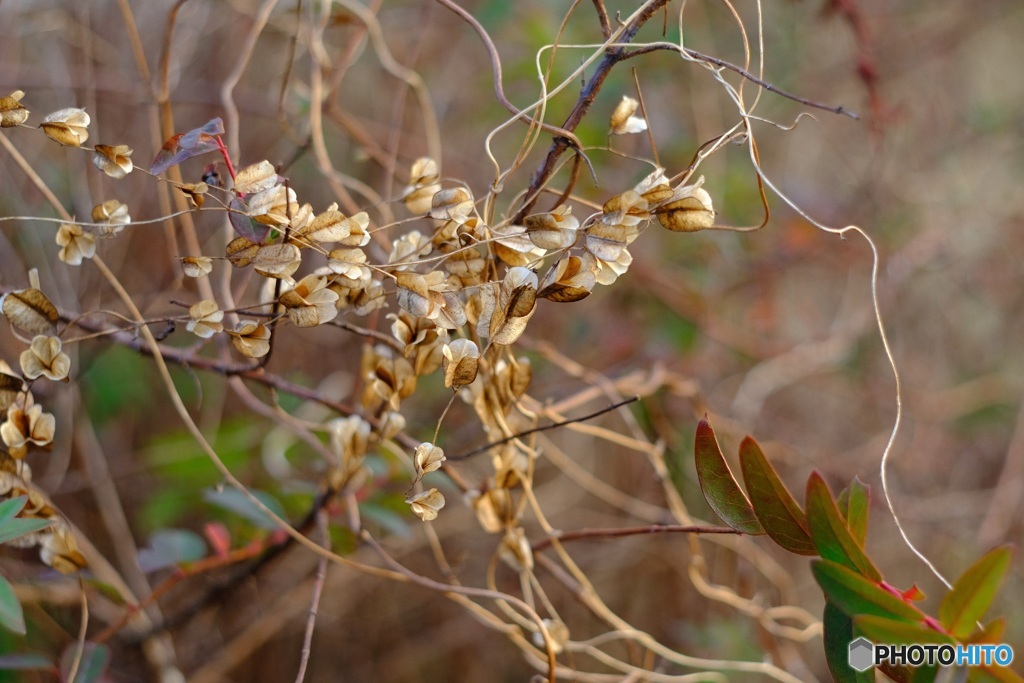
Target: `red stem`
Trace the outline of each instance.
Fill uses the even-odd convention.
[[[227,149],[220,136],[215,136],[220,151],[225,161],[228,172],[233,182],[237,176]]]

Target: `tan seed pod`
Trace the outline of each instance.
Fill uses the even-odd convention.
[[[471,384],[477,377],[480,351],[476,343],[468,339],[456,339],[442,347],[445,386],[449,388],[459,388]]]
[[[133,150],[125,145],[110,146],[101,144],[95,146],[92,160],[95,166],[109,176],[116,179],[122,179],[134,169],[131,157]]]
[[[239,236],[232,240],[226,247],[226,257],[233,266],[241,268],[250,265],[260,250],[260,245],[256,244],[245,237]]]
[[[84,109],[76,108],[67,108],[52,113],[46,116],[40,126],[44,133],[52,139],[64,145],[77,147],[82,145],[88,138],[88,127],[91,119]]]
[[[62,342],[58,336],[37,335],[32,341],[29,349],[20,354],[20,364],[25,377],[29,379],[34,379],[43,376],[55,381],[68,381],[68,377],[71,367],[70,357],[62,351]]]
[[[22,106],[20,102],[24,95],[24,91],[16,90],[6,97],[0,98],[0,126],[5,128],[17,126],[23,124],[27,119],[29,114],[29,110]]]
[[[31,288],[23,290],[11,292],[4,297],[1,309],[13,327],[24,333],[31,335],[52,335],[56,333],[56,326],[59,319],[59,314],[56,308],[48,298],[39,289]]]
[[[205,202],[205,197],[210,187],[204,182],[198,183],[187,183],[176,187],[177,190],[183,194],[193,208],[202,208]]]
[[[643,132],[648,128],[646,120],[642,117],[634,116],[640,104],[636,99],[628,96],[623,96],[613,113],[610,120],[610,132],[614,135],[619,135]]]
[[[255,164],[245,167],[236,173],[234,184],[235,190],[243,194],[251,194],[270,189],[279,183],[279,178],[273,165],[266,159]]]
[[[282,243],[263,246],[258,249],[252,259],[253,266],[257,273],[271,278],[288,279],[298,268],[301,263],[301,252],[294,244],[286,244]]]
[[[234,331],[227,331],[234,347],[244,356],[251,358],[260,358],[269,353],[271,332],[269,328],[262,324],[251,320],[242,320],[236,325]]]
[[[56,243],[61,247],[58,257],[61,261],[69,265],[76,266],[80,265],[84,259],[92,258],[96,251],[96,236],[89,232],[85,232],[81,226],[76,224],[62,224],[58,230],[55,239]]]
[[[679,232],[693,232],[709,228],[714,225],[715,215],[711,198],[708,192],[701,187],[703,183],[703,176],[694,185],[678,188],[675,192],[676,199],[664,205],[657,210],[657,215],[660,223],[667,229]]]
[[[91,212],[92,221],[100,225],[94,229],[97,236],[103,238],[117,236],[131,221],[128,206],[115,199],[111,199],[95,206]]]
[[[189,256],[182,258],[182,264],[184,272],[187,277],[194,278],[206,277],[212,270],[212,259],[209,257],[201,256],[199,257]]]
[[[443,449],[440,448],[429,442],[422,442],[415,449],[413,458],[417,481],[426,474],[439,469],[446,458]]]
[[[214,300],[203,300],[190,307],[189,311],[190,319],[187,324],[187,330],[202,338],[207,339],[224,330],[222,322],[224,313]]]
[[[407,499],[406,503],[410,505],[411,511],[424,522],[431,521],[437,518],[439,510],[443,508],[445,504],[444,497],[437,488],[432,488],[427,491],[422,492]]]

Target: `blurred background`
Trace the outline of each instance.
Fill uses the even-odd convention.
[[[1021,539],[1024,490],[1024,264],[1024,149],[1022,143],[1024,4],[1010,0],[969,3],[792,0],[764,4],[764,80],[801,97],[858,113],[857,121],[761,92],[754,132],[765,176],[805,212],[827,227],[862,226],[879,247],[878,299],[902,382],[903,422],[888,465],[893,502],[912,541],[952,580],[989,547]],[[696,421],[707,412],[730,460],[744,434],[755,436],[794,492],[816,468],[837,492],[855,475],[873,488],[868,549],[891,584],[922,587],[934,610],[942,585],[900,540],[880,493],[879,463],[896,417],[895,386],[871,307],[871,247],[854,233],[844,239],[818,229],[769,192],[770,220],[761,231],[675,234],[651,224],[633,245],[628,273],[579,303],[542,305],[518,348],[533,364],[532,398],[580,415],[608,405],[608,387],[644,400],[593,424],[660,446],[684,502],[696,517],[714,521],[696,486],[691,454]],[[51,110],[81,105],[93,116],[89,143],[128,144],[143,169],[160,146],[161,56],[169,39],[166,92],[179,133],[225,116],[237,166],[265,159],[286,166],[291,187],[318,211],[337,200],[346,176],[380,194],[350,193],[379,226],[389,210],[402,223],[388,229],[386,244],[411,225],[399,198],[413,160],[431,151],[415,93],[386,69],[356,10],[375,14],[388,51],[423,78],[440,125],[442,177],[484,195],[495,176],[484,141],[509,115],[494,98],[490,58],[473,29],[438,2],[391,0],[360,6],[240,0],[169,2],[9,0],[0,3],[0,95],[23,89],[33,125]],[[36,482],[116,567],[132,559],[98,508],[116,495],[138,548],[163,529],[200,531],[211,519],[225,524],[237,546],[267,533],[201,493],[219,479],[170,411],[148,358],[97,338],[73,345],[73,384],[32,387],[59,423],[54,452],[31,456]],[[510,642],[437,593],[331,567],[320,609],[306,681],[525,681],[536,671]],[[669,534],[573,542],[569,548],[611,610],[676,651],[707,658],[772,661],[802,680],[828,680],[818,636],[797,644],[767,634],[756,621],[698,593],[686,572],[692,545],[683,537]],[[196,681],[291,680],[298,668],[315,560],[294,549],[200,611],[187,607],[228,570],[199,574],[174,588],[160,605],[185,617],[171,630],[182,672]],[[671,176],[685,169],[700,146],[737,123],[737,111],[707,70],[663,50],[618,65],[577,133],[590,150],[596,181],[584,170],[574,195],[598,205],[646,176],[652,154],[647,135],[607,137],[608,117],[624,94],[636,96],[635,67],[659,161]],[[619,527],[666,521],[666,495],[645,452],[576,428],[548,432],[536,476],[538,499],[556,528]],[[307,509],[317,482],[316,457],[282,435],[273,420],[252,414],[216,374],[177,369],[179,391],[228,464],[248,485],[271,492],[293,519]],[[163,216],[156,180],[139,171],[115,182],[93,169],[88,155],[21,128],[3,132],[71,212],[83,218],[103,199],[120,198],[136,221]],[[35,267],[55,304],[67,311],[124,310],[94,269],[60,264],[52,224],[21,220],[0,223],[0,288],[21,289]],[[177,263],[186,254],[171,225],[134,226],[99,249],[148,317],[174,316],[200,297]],[[495,41],[508,99],[523,108],[538,98],[537,51],[552,42],[571,5],[566,2],[462,1]],[[792,603],[820,616],[823,601],[804,560],[765,543],[702,543],[710,580],[767,604]],[[281,336],[269,371],[347,402],[358,380],[362,339],[334,328]],[[384,482],[364,500],[363,514],[395,557],[417,572],[443,579],[421,525],[400,501],[407,482]],[[733,144],[700,166],[722,225],[757,226],[764,213],[747,147]],[[464,585],[484,586],[496,543],[450,487],[449,504],[432,527]],[[52,596],[27,603],[28,639],[0,633],[0,651],[55,653],[76,637],[78,609]],[[683,18],[686,47],[743,65],[743,35],[724,4],[689,2]],[[52,208],[5,151],[0,170],[0,216],[54,216]],[[435,375],[403,407],[412,437],[429,440],[448,395]],[[1008,617],[1005,643],[1024,644],[1024,576],[1019,555],[995,609]],[[485,442],[470,409],[456,401],[438,440],[451,455]],[[323,61],[323,148],[338,175],[330,176],[310,139],[311,53]],[[130,637],[112,638],[111,681],[149,680],[145,658]],[[610,630],[576,603],[570,590],[552,580],[550,597],[565,610],[574,640]],[[509,215],[551,141],[544,133],[526,162],[506,180],[497,211]],[[581,3],[565,24],[563,45],[600,43],[600,28],[591,3]],[[32,555],[6,553],[0,562],[4,576],[35,586],[48,585]],[[647,24],[638,41],[679,40],[678,2]],[[510,164],[527,131],[518,123],[495,134],[491,147],[500,165]],[[222,215],[196,216],[203,254],[223,253]],[[562,47],[552,59],[553,83],[569,75],[593,50]],[[560,124],[577,100],[576,86],[549,101],[546,121]],[[616,656],[659,672],[684,670],[623,646]],[[746,1],[735,6],[757,54],[757,5]],[[490,464],[482,458],[454,466],[469,482],[483,481]],[[312,421],[331,416],[282,394],[281,406]],[[14,363],[24,344],[0,328],[0,358]],[[373,564],[375,557],[339,531],[334,546]],[[185,181],[197,182],[210,157],[183,164]],[[607,2],[612,21],[635,10],[636,2]],[[780,568],[786,579],[773,586],[757,562]],[[498,588],[518,590],[514,573],[498,570]],[[106,474],[88,466],[87,450],[102,453]],[[354,322],[387,331],[390,323],[381,315]],[[194,342],[181,328],[167,342],[184,347]],[[250,60],[238,68],[264,12]],[[237,106],[237,128],[225,111],[226,94]],[[763,680],[755,674],[731,673],[730,680]],[[749,81],[743,88],[748,105],[758,93]]]

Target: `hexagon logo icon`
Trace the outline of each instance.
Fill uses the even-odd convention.
[[[859,672],[863,672],[872,667],[874,658],[874,649],[872,644],[866,638],[860,637],[849,644],[848,658],[848,662],[851,668]]]

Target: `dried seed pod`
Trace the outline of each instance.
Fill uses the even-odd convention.
[[[429,215],[436,220],[463,222],[475,210],[472,195],[468,189],[463,187],[439,190],[432,197]]]
[[[292,244],[274,244],[259,247],[252,259],[252,264],[257,273],[266,277],[288,280],[301,264],[301,254],[298,248]]]
[[[235,348],[244,356],[251,358],[260,358],[269,353],[271,332],[269,328],[259,322],[250,320],[240,320],[233,331],[229,330],[228,333]]]
[[[449,388],[459,388],[472,383],[477,377],[480,352],[478,346],[470,339],[456,339],[442,347],[445,386]]]
[[[89,116],[84,109],[76,108],[66,108],[47,115],[39,126],[48,137],[64,145],[77,147],[83,144],[88,138],[88,127],[91,121]]]
[[[309,275],[298,282],[294,288],[282,294],[279,301],[288,311],[289,318],[297,327],[314,327],[328,322],[336,317],[338,310],[336,306],[339,294],[328,288],[327,278]]]
[[[110,146],[101,144],[95,146],[92,161],[95,166],[109,176],[116,179],[122,179],[134,169],[131,157],[133,150],[125,145]]]
[[[523,332],[530,318],[535,311],[538,280],[535,272],[523,267],[516,267],[509,270],[500,286],[485,287],[480,290],[481,310],[478,322],[478,334],[483,337],[488,337],[494,343],[505,345],[513,343]]]
[[[527,216],[524,220],[526,230],[532,243],[541,249],[550,250],[566,249],[576,243],[579,220],[572,216],[571,207],[563,205],[551,212]]]
[[[32,335],[52,335],[56,333],[56,326],[59,320],[59,314],[56,308],[48,298],[39,289],[31,288],[27,289],[11,292],[4,297],[0,308],[13,327],[24,333]]]
[[[261,247],[247,238],[240,235],[228,243],[225,250],[227,259],[236,267],[245,267],[249,265],[253,262]]]
[[[209,189],[209,185],[204,181],[199,183],[188,183],[176,186],[176,189],[183,194],[193,208],[202,208],[205,202],[205,196]]]
[[[19,360],[24,376],[29,379],[34,379],[43,376],[55,381],[68,381],[68,377],[71,367],[70,357],[62,351],[62,342],[58,336],[38,335],[33,338],[29,349],[21,353]]]
[[[207,339],[224,330],[222,323],[224,313],[214,300],[203,300],[191,306],[189,310],[190,319],[186,326],[187,330],[202,338]]]
[[[595,274],[588,266],[581,257],[573,255],[560,260],[549,268],[540,282],[537,296],[556,302],[572,302],[581,300],[590,294],[596,283]]]
[[[440,448],[429,442],[422,442],[415,449],[413,458],[417,481],[423,477],[427,473],[438,470],[446,458],[443,449]]]
[[[409,185],[404,189],[402,197],[407,209],[412,213],[418,215],[425,214],[430,211],[433,197],[442,187],[438,184],[439,176],[439,170],[436,161],[428,157],[423,157],[416,160],[411,166]]]
[[[0,126],[5,128],[17,126],[23,124],[27,119],[30,111],[20,104],[20,100],[24,97],[24,91],[16,90],[6,97],[0,98]]]
[[[636,99],[628,96],[623,96],[613,113],[610,120],[610,132],[614,135],[619,135],[643,132],[648,128],[646,120],[642,117],[634,116],[640,104]]]
[[[424,522],[431,521],[437,518],[439,510],[443,508],[445,504],[444,496],[436,488],[432,488],[427,491],[422,492],[406,499],[406,503],[410,505],[411,511]]]
[[[0,437],[12,458],[19,460],[24,458],[30,446],[45,448],[51,447],[55,433],[55,419],[52,414],[44,413],[41,405],[34,403],[31,393],[26,393],[23,400],[12,405],[7,410],[6,419],[0,426]]]
[[[693,232],[709,228],[714,225],[715,215],[711,198],[708,192],[701,187],[704,180],[702,176],[695,184],[679,188],[675,191],[673,200],[660,207],[657,211],[658,220],[666,229],[679,232]]]
[[[294,190],[281,185],[277,185],[248,196],[245,201],[246,215],[261,224],[274,227],[287,225],[289,220],[288,216],[297,214],[300,208]]]
[[[255,164],[245,167],[236,173],[234,185],[236,191],[243,194],[252,194],[273,188],[279,183],[279,178],[273,165],[266,159]]]
[[[131,221],[128,206],[115,199],[111,199],[95,206],[91,212],[92,221],[100,225],[94,228],[96,235],[102,238],[113,237],[120,233]]]
[[[202,256],[197,257],[189,256],[181,258],[183,268],[185,275],[191,278],[197,278],[204,277],[212,271],[212,260],[210,257]]]

